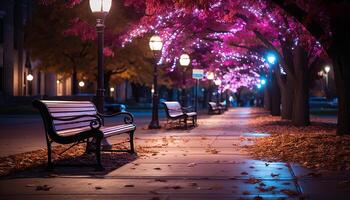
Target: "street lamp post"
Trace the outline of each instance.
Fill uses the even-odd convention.
[[[32,94],[32,82],[34,78],[32,74],[30,73],[26,76],[26,80],[28,81],[28,93],[30,97]]]
[[[84,81],[80,81],[78,84],[80,88],[80,93],[83,93],[83,89],[85,85],[85,82]]]
[[[157,69],[157,63],[155,59],[153,66],[153,90],[154,90],[152,98],[152,120],[149,125],[149,129],[158,129],[160,128],[158,116],[158,103],[159,105],[158,90],[157,78],[158,74]],[[156,53],[160,51],[162,49],[163,45],[162,39],[159,36],[155,35],[151,37],[149,43],[150,48],[153,52],[156,58]]]
[[[98,49],[97,54],[98,52],[98,64],[97,62],[98,74],[97,88],[96,97],[96,104],[97,108],[100,113],[103,113],[104,109],[104,90],[105,92],[104,85],[104,65],[103,61],[104,61],[103,57],[104,39],[104,27],[105,29],[104,20],[105,16],[107,15],[111,7],[112,0],[90,0],[89,2],[91,10],[96,16],[97,17],[96,22],[97,22],[96,26]]]
[[[326,87],[326,95],[328,99],[328,97],[329,85],[328,87],[329,77],[328,78],[330,70],[331,69],[330,66],[326,66],[325,65],[324,70],[326,73],[325,72]]]
[[[187,106],[186,87],[185,89],[186,79],[185,75],[186,71],[188,65],[189,67],[190,62],[190,58],[188,54],[182,54],[180,57],[179,61],[181,66],[183,67],[183,75],[182,79],[183,77],[182,92],[182,106]]]

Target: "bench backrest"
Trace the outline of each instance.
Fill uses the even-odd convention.
[[[166,104],[165,105],[165,108],[167,115],[171,117],[175,117],[181,115],[183,115],[184,114],[181,107],[180,103],[176,101],[167,101],[162,103]]]
[[[214,102],[208,102],[209,105],[211,109],[217,109],[218,107],[216,103]]]
[[[97,115],[97,111],[95,106],[92,102],[88,101],[60,101],[38,100],[33,101],[33,106],[37,108],[40,112],[44,122],[46,131],[50,137],[53,141],[55,137],[63,136],[72,130],[76,129],[77,130],[90,129],[90,125],[92,121],[96,120],[96,117],[90,117],[88,116],[68,121],[55,120],[53,117],[58,118],[69,118],[84,115]]]

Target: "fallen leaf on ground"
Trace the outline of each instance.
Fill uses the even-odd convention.
[[[198,164],[195,163],[190,163],[186,166],[189,167],[193,167]]]
[[[246,181],[245,182],[245,183],[254,184],[262,182],[261,181],[261,180],[254,178],[250,178]]]
[[[248,173],[246,172],[241,172],[241,175],[248,175]]]
[[[53,187],[46,185],[38,185],[37,187],[36,185],[36,190],[39,191],[48,191],[53,188]]]
[[[189,186],[196,187],[198,186],[198,184],[194,182],[190,183],[189,182]]]
[[[153,181],[158,182],[167,182],[167,180],[163,179],[156,179]]]
[[[136,187],[134,185],[130,184],[126,185],[123,186],[125,187]]]
[[[176,190],[183,188],[180,186],[173,186],[172,188]]]

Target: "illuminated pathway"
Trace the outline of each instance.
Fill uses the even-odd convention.
[[[74,199],[78,198],[99,199],[235,199],[251,199],[261,197],[265,199],[297,199],[301,196],[308,195],[316,199],[331,199],[321,192],[333,193],[340,196],[332,199],[341,199],[345,189],[337,188],[337,183],[341,178],[335,174],[324,174],[319,178],[312,178],[305,176],[311,172],[292,164],[282,163],[269,163],[262,161],[253,160],[247,155],[242,146],[250,143],[249,137],[265,136],[258,134],[249,134],[249,128],[245,124],[248,120],[265,113],[261,111],[241,108],[231,110],[221,115],[215,115],[199,120],[199,127],[189,131],[181,130],[162,130],[156,131],[140,130],[136,140],[139,151],[139,158],[119,167],[102,173],[94,172],[88,167],[81,168],[59,167],[51,175],[40,171],[35,174],[23,173],[16,177],[1,179],[0,184],[1,194],[0,199]],[[48,191],[37,191],[34,187],[39,185],[47,185],[52,188]]]

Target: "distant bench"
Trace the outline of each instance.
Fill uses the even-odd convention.
[[[101,164],[101,151],[106,151],[101,149],[101,139],[125,133],[129,135],[130,150],[106,150],[109,151],[120,151],[124,152],[135,153],[133,139],[134,134],[136,127],[133,123],[133,115],[128,112],[121,112],[110,115],[105,115],[98,113],[93,103],[89,101],[59,101],[37,100],[33,100],[33,106],[39,110],[45,127],[45,131],[48,155],[48,167],[52,169],[53,165],[51,159],[51,144],[54,142],[61,144],[71,144],[75,145],[81,143],[87,143],[86,151],[89,153],[91,151],[95,151],[97,162],[97,168],[102,170],[103,168]],[[124,115],[124,121],[122,124],[111,126],[104,126],[104,117],[110,117],[117,116],[120,115]]]
[[[220,104],[218,104],[214,102],[210,102],[208,103],[209,107],[208,113],[211,114],[220,114],[224,112],[225,111],[225,107]]]
[[[167,118],[167,124],[172,124],[173,121],[178,122],[177,124],[181,126],[183,124],[184,124],[186,129],[188,128],[188,120],[190,120],[191,121],[193,126],[195,126],[197,122],[197,113],[190,110],[192,108],[190,107],[181,107],[180,103],[176,101],[167,101],[162,103],[165,105],[165,110]]]

